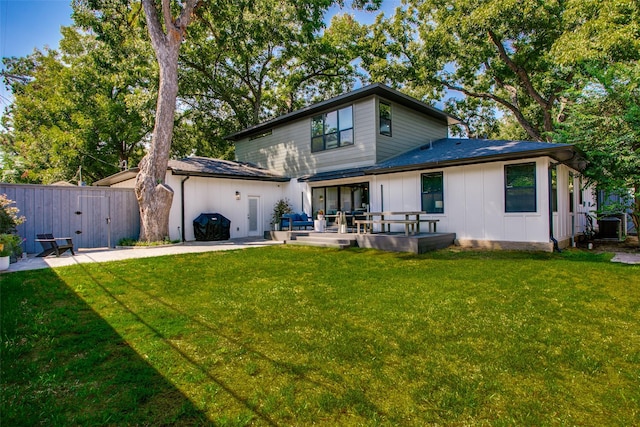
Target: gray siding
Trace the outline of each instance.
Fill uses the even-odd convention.
[[[376,122],[374,125],[377,139],[376,160],[380,162],[425,144],[431,141],[448,137],[448,128],[446,122],[442,122],[430,117],[416,112],[401,105],[391,102],[383,101],[389,103],[392,107],[392,136],[390,137],[378,134],[378,112],[377,107],[373,116]]]
[[[434,140],[448,137],[448,128],[446,122],[438,120],[395,103],[390,103],[392,107],[392,137],[379,135],[377,97],[371,96],[354,103],[354,145],[315,153],[311,153],[311,116],[296,120],[272,129],[271,135],[251,140],[247,138],[236,142],[236,157],[238,161],[253,163],[263,168],[279,172],[294,178],[309,174],[358,167],[370,166]]]
[[[371,97],[354,103],[354,145],[316,153],[311,153],[311,117],[304,118],[273,129],[271,135],[252,140],[247,138],[236,142],[236,160],[252,163],[264,168],[279,172],[292,177],[296,177],[314,173],[375,164],[375,99]]]
[[[88,248],[107,247],[109,242],[113,248],[121,238],[130,237],[138,238],[140,227],[138,204],[133,190],[101,187],[77,187],[0,184],[0,194],[6,194],[8,198],[16,202],[15,206],[20,210],[20,215],[25,216],[26,222],[18,227],[18,234],[26,240],[23,246],[28,253],[40,252],[42,248],[35,241],[37,234],[51,233],[56,237],[73,237],[74,248]],[[110,228],[106,219],[111,218]]]

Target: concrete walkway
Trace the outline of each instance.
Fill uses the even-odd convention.
[[[233,250],[281,244],[284,242],[255,238],[242,238],[223,241],[203,242],[186,242],[182,244],[154,247],[128,248],[109,249],[105,248],[87,249],[76,250],[74,256],[67,252],[59,257],[51,256],[43,258],[30,254],[26,259],[22,259],[15,263],[10,264],[9,270],[0,272],[1,273],[67,266],[76,264],[98,262],[103,262],[168,255],[205,252],[225,250]]]
[[[615,262],[629,264],[640,264],[640,254],[636,253],[615,253],[615,254],[614,258],[610,261]]]

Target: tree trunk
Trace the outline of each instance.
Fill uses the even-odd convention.
[[[171,13],[169,0],[162,0],[162,11],[166,32],[161,24],[154,0],[142,0],[147,22],[149,33],[159,66],[159,88],[154,127],[151,143],[148,152],[140,163],[140,170],[136,178],[135,191],[139,205],[141,222],[140,241],[160,241],[169,236],[169,215],[173,197],[173,190],[165,182],[173,132],[175,109],[178,90],[178,56],[182,40],[194,8],[199,0],[187,0],[178,18],[174,20]]]
[[[157,53],[160,73],[160,83],[152,141],[149,151],[140,163],[140,170],[136,179],[135,190],[140,209],[141,226],[140,241],[160,241],[169,235],[169,213],[173,197],[173,191],[165,182],[172,138],[174,122],[175,107],[178,89],[178,82],[177,67],[180,42],[167,43],[166,49]]]

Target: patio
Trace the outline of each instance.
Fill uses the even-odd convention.
[[[353,246],[393,252],[407,252],[419,254],[438,249],[442,249],[453,245],[456,237],[455,233],[419,233],[407,235],[402,232],[383,232],[371,234],[339,233],[331,230],[321,233],[317,232],[300,230],[301,231],[269,231],[264,233],[265,239],[282,241],[287,244],[341,248],[342,249]]]

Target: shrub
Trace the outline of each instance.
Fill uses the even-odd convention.
[[[16,206],[12,206],[15,202],[7,198],[6,194],[0,194],[0,233],[5,234],[14,233],[17,226],[25,222],[25,216],[18,216],[19,210]]]
[[[18,256],[22,254],[21,239],[19,235],[5,233],[0,235],[0,245],[2,245],[2,249],[0,249],[0,257],[10,256],[13,255]]]
[[[276,202],[273,209],[272,218],[272,223],[279,223],[280,219],[284,214],[293,212],[292,207],[288,199],[284,198],[286,199],[281,199]]]

